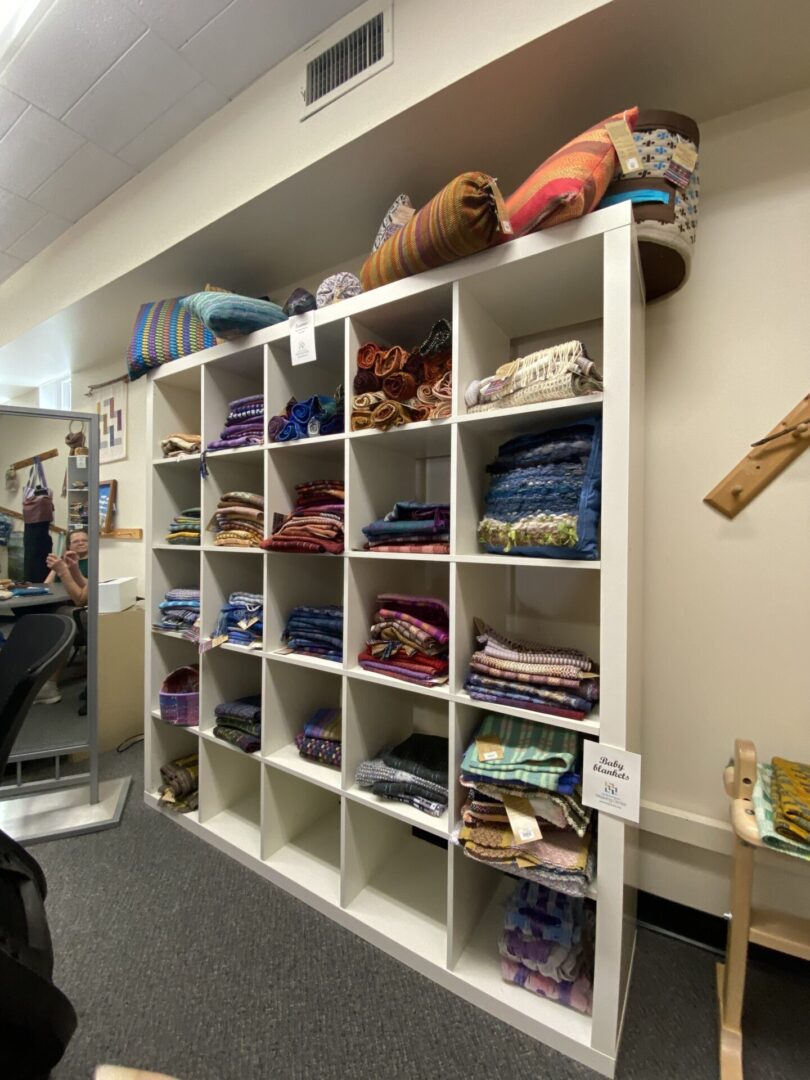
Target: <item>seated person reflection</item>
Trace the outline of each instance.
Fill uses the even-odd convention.
[[[50,583],[58,577],[76,609],[84,608],[88,601],[88,580],[81,568],[87,569],[87,532],[77,530],[70,538],[70,549],[61,557],[51,554],[45,559],[50,572],[45,583]],[[37,704],[55,704],[62,700],[58,684],[61,670],[43,685],[36,699]],[[86,715],[86,687],[80,697],[81,703],[79,711],[80,715]],[[72,614],[73,608],[60,607],[62,613]],[[80,635],[76,642],[80,644],[84,624],[80,622]]]

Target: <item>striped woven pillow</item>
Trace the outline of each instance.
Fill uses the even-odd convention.
[[[618,162],[616,153],[605,126],[608,121],[625,117],[632,132],[635,128],[639,108],[635,107],[615,115],[585,131],[548,158],[506,201],[507,212],[516,237],[541,228],[546,228],[582,216],[595,208],[599,203],[615,173]]]
[[[142,304],[136,318],[127,352],[127,364],[131,381],[167,362],[215,345],[217,340],[215,336],[195,314],[181,307],[181,297]]]
[[[362,267],[360,278],[365,291],[481,251],[497,243],[503,233],[509,232],[502,196],[493,178],[482,172],[468,172],[457,177],[443,189],[407,223],[370,255]]]

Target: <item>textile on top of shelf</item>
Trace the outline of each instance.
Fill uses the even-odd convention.
[[[358,786],[388,800],[404,802],[434,817],[440,816],[446,811],[448,802],[448,741],[446,737],[415,732],[400,743],[383,751],[373,759],[361,763],[356,770],[355,779]]]
[[[173,458],[199,454],[201,447],[201,435],[192,433],[171,433],[161,440],[161,449],[164,457]]]
[[[215,334],[207,328],[197,315],[183,307],[181,297],[142,304],[138,311],[127,351],[127,363],[130,380],[134,381],[162,364],[212,346],[217,342]]]
[[[263,626],[263,595],[240,591],[230,593],[227,603],[221,609],[212,638],[227,637],[228,642],[251,649],[258,649],[262,648]]]
[[[594,661],[577,650],[556,647],[535,642],[507,637],[475,618],[476,640],[481,647],[472,654],[465,687],[471,698],[484,702],[503,704],[581,721],[591,712],[599,697],[599,680]]]
[[[198,755],[196,753],[176,759],[161,766],[160,771],[163,782],[158,789],[159,804],[180,813],[187,813],[198,809],[198,789],[199,767]]]
[[[356,275],[347,271],[343,271],[328,277],[319,285],[316,294],[316,304],[318,309],[361,294],[363,290],[361,283]]]
[[[213,733],[215,737],[237,747],[247,753],[254,753],[260,749],[261,741],[261,695],[251,695],[236,700],[219,704],[215,708],[215,725]]]
[[[603,390],[602,376],[588,357],[582,341],[572,340],[521,357],[500,366],[493,375],[481,380],[472,380],[464,394],[468,412],[476,413],[592,394]]]
[[[230,404],[224,427],[219,438],[208,443],[208,450],[214,452],[261,444],[264,440],[264,398],[261,393],[234,400]]]
[[[523,434],[499,446],[497,459],[486,467],[490,480],[483,517],[478,526],[478,539],[488,552],[532,557],[582,559],[598,559],[598,529],[601,506],[601,460],[602,424],[600,416],[584,418],[572,425],[535,434]]]
[[[343,389],[342,385],[337,387],[334,396],[322,395],[314,395],[302,402],[292,397],[281,414],[271,417],[267,426],[267,437],[269,442],[284,442],[342,433],[344,429],[344,404]]]
[[[153,629],[180,633],[189,640],[195,641],[199,640],[200,598],[200,591],[196,589],[177,588],[168,591],[164,599],[159,605],[159,619],[153,623]]]
[[[260,330],[284,321],[287,317],[281,307],[271,301],[219,291],[205,291],[189,295],[181,300],[181,306],[198,317],[211,332],[224,339],[234,338]]]
[[[264,499],[261,494],[239,491],[233,491],[224,493],[220,499],[212,521],[207,528],[215,530],[214,545],[219,546],[252,547],[260,547],[264,536]]]
[[[364,526],[362,530],[366,538],[365,549],[371,551],[440,554],[449,553],[450,518],[450,505],[443,503],[425,503],[409,501],[398,501],[385,517]]]
[[[342,714],[340,708],[322,708],[317,710],[305,725],[303,731],[296,735],[295,742],[301,757],[339,768],[342,760]]]
[[[398,345],[385,349],[372,342],[362,345],[358,351],[352,415],[352,431],[373,427],[383,430],[408,423],[450,417],[452,408],[452,327],[446,319],[440,319],[434,324],[425,340],[409,351]]]
[[[318,607],[301,605],[294,608],[290,614],[282,638],[285,652],[307,654],[341,664],[343,656],[343,606],[333,606]]]
[[[525,881],[518,884],[507,902],[504,917],[504,928],[498,944],[503,980],[589,1015],[592,1009],[593,951],[595,912],[589,902],[557,892],[542,885]]]
[[[434,686],[446,683],[448,678],[449,608],[446,602],[436,598],[385,593],[377,596],[377,607],[365,647],[358,657],[359,666],[366,670],[387,675],[393,678],[426,686]]]
[[[771,797],[773,808],[773,821],[777,833],[784,838],[806,844],[810,844],[810,765],[800,763],[775,756],[772,760]]]
[[[777,811],[773,800],[774,784],[774,766],[762,763],[757,763],[757,777],[752,795],[752,799],[758,830],[763,843],[767,846],[783,853],[792,855],[810,861],[810,844],[793,835],[786,835],[778,832],[775,822]]]
[[[199,546],[201,533],[200,507],[192,507],[183,510],[172,519],[165,539],[168,544],[180,546]]]
[[[308,482],[296,485],[296,504],[291,514],[274,514],[271,536],[262,541],[261,547],[272,551],[341,554],[344,549],[344,481],[321,480]]]
[[[287,316],[299,315],[311,310],[315,310],[317,306],[315,297],[306,289],[300,287],[294,289],[283,305],[283,310]]]
[[[459,777],[460,783],[471,791],[452,838],[469,858],[573,895],[584,895],[593,880],[595,866],[588,812],[581,803],[580,738],[574,732],[505,715],[485,715],[463,757]],[[524,837],[515,835],[509,813],[515,799],[525,815],[534,816],[537,825],[534,836]],[[546,808],[563,812],[564,821],[552,823]],[[549,793],[567,797],[567,804],[545,798]],[[539,800],[540,814],[532,800]]]

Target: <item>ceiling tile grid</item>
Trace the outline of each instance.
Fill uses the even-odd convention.
[[[119,0],[44,0],[11,53],[0,65],[0,278],[1,282],[273,66],[356,6],[359,0],[320,0],[316,6],[294,0]]]

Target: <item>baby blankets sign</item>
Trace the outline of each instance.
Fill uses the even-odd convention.
[[[586,739],[583,748],[583,804],[593,808],[638,824],[639,819],[641,758],[639,754],[619,749]]]

